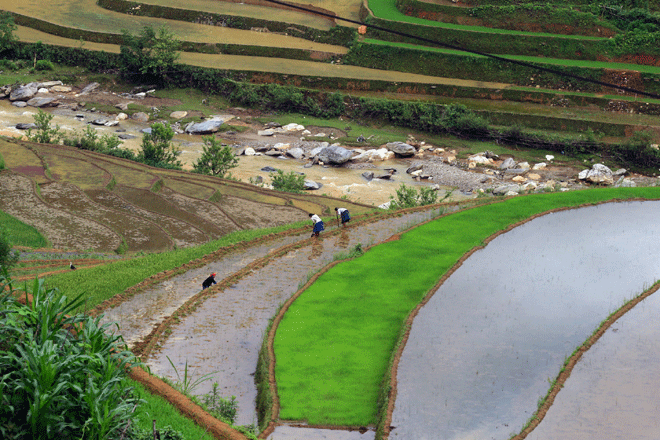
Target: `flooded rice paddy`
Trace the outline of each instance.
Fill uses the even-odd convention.
[[[349,431],[345,430],[336,430],[312,428],[282,425],[277,427],[272,434],[267,437],[267,440],[294,440],[298,439],[313,440],[373,440],[375,437],[375,432],[371,430],[360,431],[356,430]]]
[[[660,278],[660,261],[656,237],[660,236],[660,226],[656,220],[660,202],[630,202],[609,204],[550,214],[532,221],[495,239],[485,248],[473,254],[439,289],[415,319],[398,370],[398,387],[390,439],[506,439],[518,432],[536,409],[539,398],[543,397],[568,356],[594,331],[598,324],[627,300],[639,294]],[[640,335],[631,331],[619,352],[614,346],[609,358],[629,356],[621,365],[625,372],[648,371],[645,363],[655,363],[657,341],[645,348]],[[598,417],[587,423],[580,417],[582,395],[578,391],[572,396],[578,409],[560,411],[558,416],[542,423],[568,430],[557,436],[550,433],[532,438],[587,438],[572,430],[579,428],[586,432],[600,429]],[[604,398],[605,391],[627,394],[634,402],[636,390],[606,382],[600,394],[589,400],[593,412],[604,416],[619,397]],[[585,379],[575,381],[583,387],[605,374],[602,369],[589,369],[589,360],[577,363],[584,371]],[[656,408],[658,401],[641,392],[638,407]],[[571,384],[570,379],[554,406],[561,406],[559,401]],[[657,385],[657,371],[647,376]],[[645,426],[656,426],[652,416]],[[572,425],[562,425],[573,416]],[[614,364],[604,370],[616,369]]]
[[[254,271],[229,288],[209,298],[194,312],[173,328],[170,337],[164,342],[161,350],[147,361],[152,372],[176,380],[176,374],[169,363],[168,356],[181,373],[187,364],[196,377],[211,373],[212,380],[204,383],[195,390],[196,395],[210,392],[213,382],[218,382],[221,396],[236,396],[239,405],[238,424],[248,424],[256,422],[255,402],[256,394],[254,376],[257,360],[269,319],[273,317],[281,304],[297,291],[301,282],[305,283],[308,275],[319,270],[332,261],[335,254],[347,251],[359,243],[366,245],[381,242],[403,229],[431,218],[431,212],[418,212],[357,227],[349,227],[336,236],[329,236],[313,242],[272,261],[265,267]],[[305,233],[299,240],[307,238]]]
[[[660,419],[656,416],[660,410],[660,404],[657,391],[660,387],[660,327],[657,322],[660,311],[660,295],[655,293],[641,302],[613,324],[591,349],[586,352],[573,370],[568,380],[540,425],[528,436],[527,440],[548,440],[564,438],[574,438],[583,440],[620,439],[652,440],[660,438]]]

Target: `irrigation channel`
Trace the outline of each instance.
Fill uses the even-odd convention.
[[[590,337],[601,321],[627,301],[651,287],[660,277],[658,202],[622,202],[552,213],[533,220],[498,237],[470,257],[439,288],[415,318],[398,367],[396,400],[391,423],[390,439],[507,439],[521,430],[573,351]],[[539,440],[562,438],[659,438],[657,392],[660,376],[657,370],[660,326],[656,323],[660,301],[657,294],[647,298],[617,321],[580,361],[548,413],[528,438]]]
[[[319,240],[309,240],[309,232],[234,252],[199,268],[191,270],[159,283],[143,291],[116,307],[105,311],[104,322],[117,322],[126,341],[132,345],[151,332],[152,328],[177,309],[188,299],[199,292],[203,280],[212,272],[217,272],[216,280],[222,280],[252,262],[283,246],[299,241],[307,240],[302,246],[270,261],[266,266],[255,270],[224,291],[218,290],[193,312],[181,320],[161,346],[146,362],[153,373],[176,381],[178,377],[168,361],[168,356],[182,375],[187,361],[189,371],[197,378],[210,373],[212,379],[202,384],[194,390],[195,395],[210,392],[213,382],[217,382],[222,396],[236,396],[239,407],[237,424],[249,424],[256,422],[254,373],[259,352],[269,320],[275,315],[280,305],[295,293],[310,273],[316,272],[332,261],[335,255],[348,251],[359,243],[366,247],[383,241],[400,231],[427,220],[439,212],[435,209],[410,213],[361,225],[352,225],[333,236],[322,233]],[[332,439],[348,439],[346,431],[327,431],[336,435]],[[337,226],[332,222],[327,226],[328,232]]]

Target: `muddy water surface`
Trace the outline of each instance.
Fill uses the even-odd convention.
[[[185,273],[159,283],[137,294],[132,298],[105,312],[102,322],[116,322],[119,326],[119,332],[130,347],[150,333],[153,327],[176,310],[191,297],[200,292],[202,282],[212,273],[216,273],[215,280],[219,281],[230,275],[271,251],[285,245],[301,239],[301,237],[295,236],[280,239],[263,245],[251,247],[247,249],[233,252],[199,268],[190,270]]]
[[[197,310],[176,326],[168,340],[164,342],[162,350],[147,361],[153,373],[175,380],[176,375],[168,361],[168,356],[180,372],[184,369],[186,361],[196,377],[211,373],[213,379],[196,388],[195,393],[202,394],[210,391],[213,382],[217,382],[222,396],[236,396],[239,405],[238,424],[247,424],[256,422],[255,404],[256,390],[253,377],[259,352],[269,319],[274,316],[280,305],[298,290],[300,283],[307,281],[307,275],[320,269],[330,262],[335,254],[347,251],[359,243],[366,245],[383,241],[402,229],[430,218],[430,212],[410,214],[358,227],[350,227],[337,236],[328,236],[287,254],[239,281],[233,286],[207,299]]]
[[[564,438],[574,438],[584,440],[619,439],[654,440],[660,438],[660,429],[658,389],[660,388],[660,326],[657,319],[660,314],[660,294],[656,292],[614,323],[590,350],[579,361],[543,421],[526,439],[533,440],[550,440]]]
[[[657,219],[659,202],[630,202],[609,204],[546,215],[497,238],[484,249],[473,254],[438,290],[416,318],[399,366],[397,395],[390,439],[505,439],[518,432],[536,408],[537,400],[545,394],[567,356],[590,335],[600,322],[628,298],[640,293],[660,277],[660,257],[657,245],[660,229]]]
[[[373,440],[376,432],[369,430],[362,432],[356,430],[352,431],[308,428],[304,428],[284,425],[277,427],[271,435],[267,437],[267,440],[294,440],[298,439],[313,440]]]

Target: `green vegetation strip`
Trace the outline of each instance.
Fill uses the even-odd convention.
[[[58,288],[72,297],[83,294],[86,300],[85,309],[90,309],[161,272],[171,270],[210,254],[222,248],[238,243],[258,239],[265,236],[298,228],[309,222],[299,222],[293,224],[272,228],[256,230],[237,231],[227,235],[218,240],[195,247],[148,255],[83,270],[69,272],[48,279],[49,286]]]
[[[635,64],[617,63],[598,61],[567,59],[558,59],[552,58],[517,55],[507,55],[503,57],[508,59],[533,63],[543,64],[601,69],[631,70],[645,73],[660,74],[660,67]],[[407,43],[390,42],[368,38],[363,41],[369,44],[398,47],[415,50],[441,53],[451,55],[455,55],[468,56],[480,58],[487,58],[484,56],[462,51],[416,45]]]
[[[181,433],[185,439],[206,440],[215,440],[215,437],[208,432],[189,418],[180,413],[178,409],[162,397],[151,393],[144,388],[144,386],[135,380],[127,379],[131,387],[134,387],[136,394],[145,402],[136,408],[134,420],[136,426],[145,431],[151,432],[155,419],[157,429],[160,430],[169,427]]]
[[[516,198],[452,214],[430,222],[402,235],[400,239],[374,247],[362,257],[336,265],[323,275],[291,305],[278,327],[274,343],[274,351],[277,360],[275,374],[280,404],[280,418],[288,420],[306,420],[309,424],[353,426],[373,425],[384,420],[388,402],[390,371],[394,351],[405,332],[404,323],[408,316],[443,276],[469,251],[483,244],[487,238],[517,223],[551,210],[615,200],[660,198],[660,188],[596,189],[555,194],[538,194]]]
[[[7,229],[12,246],[23,246],[33,248],[43,248],[49,245],[45,237],[38,232],[35,228],[24,223],[7,213],[0,211],[0,227]]]
[[[488,33],[493,34],[497,33],[524,36],[534,36],[551,37],[584,40],[605,40],[605,38],[599,37],[592,37],[577,35],[561,35],[549,33],[531,32],[517,31],[479,26],[462,25],[450,23],[445,23],[431,20],[408,16],[404,14],[397,8],[395,0],[369,0],[368,5],[374,16],[382,19],[420,25],[467,31]]]

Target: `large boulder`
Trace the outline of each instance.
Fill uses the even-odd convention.
[[[307,190],[316,190],[320,189],[323,185],[320,183],[313,181],[309,180],[305,180],[304,183],[304,189]]]
[[[217,132],[222,124],[225,122],[221,119],[211,119],[206,121],[198,123],[191,123],[186,126],[185,132],[189,134],[199,135],[210,134]]]
[[[509,169],[514,168],[516,164],[515,160],[512,158],[508,158],[503,161],[504,162],[500,165],[500,169],[506,170]]]
[[[54,106],[60,103],[54,98],[50,97],[35,97],[28,100],[27,103],[30,106],[39,108],[44,107]]]
[[[287,149],[286,154],[289,156],[295,159],[299,160],[303,157],[304,153],[303,149],[301,148],[296,147],[296,148]]]
[[[392,143],[387,143],[386,145],[387,149],[402,157],[408,157],[416,155],[416,148],[411,145],[401,142],[394,142]]]
[[[578,179],[587,181],[588,182],[596,184],[611,185],[614,183],[612,171],[606,166],[602,164],[594,164],[590,170],[584,170],[579,173]]]
[[[367,162],[382,161],[391,159],[394,157],[395,153],[385,148],[379,149],[373,149],[365,151],[352,158],[352,161],[357,162]]]
[[[96,90],[100,85],[98,82],[92,82],[84,87],[79,94],[81,95],[85,95],[90,93]]]
[[[502,185],[493,189],[493,194],[496,195],[505,195],[513,193],[517,194],[521,191],[521,187],[519,185],[515,184],[505,184],[507,185]]]
[[[38,92],[38,88],[36,83],[29,83],[29,84],[12,89],[9,97],[10,101],[25,101],[31,99]]]
[[[352,155],[353,155],[351,151],[343,147],[335,145],[331,145],[321,150],[318,154],[318,159],[324,163],[340,165],[352,159]]]

